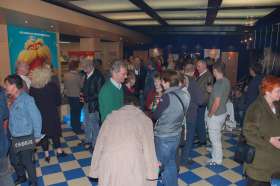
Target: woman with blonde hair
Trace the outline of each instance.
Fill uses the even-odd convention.
[[[270,185],[269,180],[273,174],[280,170],[280,150],[275,147],[275,139],[278,140],[277,136],[280,137],[280,109],[279,105],[280,95],[280,78],[272,76],[267,76],[262,80],[260,88],[260,94],[258,98],[250,105],[246,113],[244,124],[243,132],[248,144],[255,148],[255,155],[252,163],[247,163],[244,168],[248,179],[247,185],[252,186]]]
[[[35,102],[41,113],[42,117],[42,134],[47,135],[41,140],[42,147],[45,153],[45,161],[48,162],[50,161],[49,151],[49,139],[52,139],[54,146],[57,152],[57,157],[62,157],[67,155],[62,151],[61,146],[60,140],[61,132],[61,125],[59,117],[58,107],[60,106],[61,102],[61,96],[58,87],[51,80],[52,73],[50,68],[45,66],[43,67],[37,68],[32,71],[31,78],[31,84],[30,95],[34,97]]]

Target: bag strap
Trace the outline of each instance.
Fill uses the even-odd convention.
[[[183,109],[184,115],[185,117],[186,111],[185,107],[180,97],[174,92],[170,92],[170,94],[172,94],[177,97],[178,101],[179,100],[181,104]]]

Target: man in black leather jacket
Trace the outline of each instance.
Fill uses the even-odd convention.
[[[93,150],[99,130],[100,126],[99,108],[98,101],[98,96],[99,92],[105,81],[104,77],[100,71],[98,69],[94,68],[93,61],[91,60],[86,60],[82,61],[82,67],[83,69],[86,74],[81,94],[82,94],[81,99],[81,100],[84,104],[84,108],[85,118],[84,122],[85,138],[84,145],[86,149]]]

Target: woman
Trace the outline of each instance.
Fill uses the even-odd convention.
[[[127,105],[116,111],[109,114],[103,123],[97,139],[97,142],[94,151],[89,176],[95,178],[99,178],[98,185],[101,186],[155,186],[157,182],[156,181],[158,174],[158,164],[155,151],[152,124],[151,120],[139,109],[131,105]]]
[[[127,77],[124,84],[124,99],[128,98],[129,97],[133,97],[134,99],[138,99],[138,97],[135,87],[136,78],[134,73],[133,71],[129,71],[127,75]]]
[[[36,143],[37,141],[38,143],[42,136],[41,134],[42,122],[40,113],[38,109],[35,104],[34,99],[26,93],[23,89],[24,83],[20,76],[16,75],[9,75],[4,80],[6,92],[7,94],[13,101],[10,107],[9,118],[9,129],[11,136],[12,141],[18,140],[20,143],[20,139],[27,137],[29,140],[35,138]],[[37,182],[35,164],[33,160],[34,152],[33,148],[24,149],[20,149],[15,145],[10,148],[10,155],[11,163],[15,170],[17,177],[15,181],[15,185],[21,184],[26,181],[26,170],[28,174],[29,184],[33,186],[38,186]],[[26,139],[21,142],[26,142]]]
[[[275,137],[280,136],[280,115],[279,102],[277,103],[280,99],[280,78],[269,76],[262,80],[260,88],[260,95],[249,107],[246,113],[243,131],[247,141],[247,143],[255,147],[255,156],[253,162],[250,164],[245,164],[245,171],[248,178],[247,186],[260,185],[270,185],[269,181],[273,173],[274,173],[280,170],[280,151],[273,145],[274,143]]]
[[[176,71],[168,70],[164,72],[163,71],[161,83],[165,91],[160,99],[159,103],[157,107],[152,116],[152,117],[156,122],[154,131],[156,151],[158,159],[161,163],[164,169],[161,174],[163,183],[164,186],[177,186],[178,184],[177,176],[176,155],[180,140],[183,121],[184,121],[184,117],[190,101],[190,96],[178,86],[180,82],[179,75]]]
[[[76,134],[81,134],[82,132],[80,121],[81,111],[82,106],[80,102],[80,94],[82,86],[82,78],[78,71],[77,70],[79,63],[78,61],[70,61],[68,66],[69,70],[64,76],[64,94],[67,96],[70,107],[70,112],[71,126],[73,130]]]
[[[33,96],[42,116],[42,133],[46,135],[41,141],[42,147],[45,152],[45,161],[48,162],[50,161],[49,151],[49,139],[52,139],[55,148],[57,152],[57,157],[62,157],[67,155],[62,151],[61,146],[60,140],[61,132],[61,126],[59,116],[58,108],[61,102],[61,98],[59,90],[56,84],[51,81],[51,77],[52,73],[50,68],[46,67],[39,67],[32,71],[31,78],[31,84],[30,95]]]

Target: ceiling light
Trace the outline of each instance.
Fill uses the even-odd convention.
[[[66,41],[59,41],[60,44],[70,44],[72,42]]]
[[[50,28],[54,28],[54,25],[50,25]]]
[[[25,20],[24,23],[27,24],[28,24],[28,20]]]

